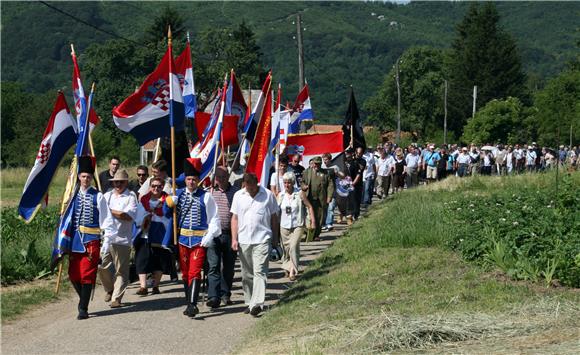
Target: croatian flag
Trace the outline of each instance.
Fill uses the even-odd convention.
[[[239,122],[243,122],[247,112],[248,108],[236,78],[235,73],[232,68],[230,76],[230,80],[227,87],[225,103],[225,115],[235,115],[239,117]]]
[[[88,123],[87,120],[87,101],[83,87],[80,72],[74,47],[70,46],[72,50],[71,54],[73,62],[73,76],[72,80],[73,96],[77,121],[77,128],[79,135],[79,139],[75,151],[75,155],[80,156],[85,155],[89,155],[88,135],[100,121],[92,105],[89,105],[89,112]]]
[[[184,129],[184,104],[178,77],[173,71],[174,65],[171,52],[170,46],[155,71],[146,78],[144,82],[138,90],[113,109],[113,119],[118,128],[133,135],[141,146],[149,141],[161,137],[170,136],[172,126],[178,131]]]
[[[287,154],[291,156],[297,154],[303,156],[301,163],[304,167],[308,167],[309,160],[317,156],[320,156],[325,153],[330,153],[334,159],[334,157],[343,152],[342,140],[343,136],[343,131],[336,131],[338,132],[308,134],[290,135],[288,136],[287,147]]]
[[[176,72],[180,82],[185,110],[185,117],[191,119],[195,119],[195,113],[197,110],[197,104],[195,91],[194,78],[192,66],[190,43],[188,39],[185,49],[177,59],[176,57],[175,64]]]
[[[76,125],[75,121],[70,112],[63,93],[59,92],[53,111],[43,136],[34,165],[25,184],[23,192],[18,208],[19,216],[27,223],[31,221],[41,205],[43,199],[48,193],[49,186],[62,159],[67,152],[77,140]]]
[[[292,110],[299,113],[298,117],[293,120],[290,124],[290,134],[300,133],[300,128],[301,122],[306,121],[313,121],[314,117],[310,101],[309,90],[308,84],[306,84],[298,95]]]
[[[289,110],[286,110],[281,112],[279,120],[279,148],[280,152],[283,152],[286,146],[288,135],[289,125],[291,113]]]
[[[191,158],[199,158],[201,162],[200,181],[203,181],[206,177],[210,177],[214,171],[215,166],[222,153],[220,141],[222,130],[224,116],[226,95],[226,83],[224,83],[224,90],[222,90],[222,94],[219,103],[219,113],[213,130],[208,133],[206,142],[199,148],[199,152],[192,150]],[[211,120],[209,124],[211,124]]]
[[[271,76],[270,72],[265,82],[253,113],[254,118],[249,122],[255,122],[256,126],[255,133],[246,167],[246,172],[255,173],[261,186],[267,187],[269,183],[269,168],[271,163],[271,159],[268,153],[270,149],[271,138],[272,100],[272,94],[270,88]],[[254,121],[256,117],[260,117],[258,121]]]

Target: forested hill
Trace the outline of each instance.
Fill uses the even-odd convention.
[[[137,42],[141,42],[145,32],[164,7],[170,6],[182,14],[195,44],[195,35],[206,28],[237,25],[244,19],[254,32],[263,55],[264,68],[272,68],[275,80],[283,83],[285,100],[293,100],[297,90],[297,56],[295,14],[300,12],[303,19],[306,77],[311,87],[312,104],[317,117],[323,121],[339,121],[346,109],[349,85],[353,85],[360,102],[371,96],[401,53],[412,45],[426,45],[443,48],[449,47],[455,35],[455,26],[465,14],[469,4],[464,2],[437,2],[429,3],[413,2],[403,5],[381,2],[188,2],[179,3],[133,2],[49,2],[55,9],[40,2],[1,2],[2,48],[2,81],[17,81],[23,83],[27,90],[40,93],[59,88],[69,89],[71,74],[70,43],[74,41],[77,51],[81,54],[80,64],[82,72],[82,52],[87,46],[117,37]],[[577,49],[580,2],[501,2],[496,4],[504,28],[516,39],[529,80],[540,87],[545,79],[559,72]],[[75,17],[71,18],[58,9]]]

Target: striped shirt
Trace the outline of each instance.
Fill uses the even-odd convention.
[[[212,194],[218,208],[218,214],[221,224],[222,232],[229,231],[231,230],[231,218],[232,214],[230,210],[234,194],[240,189],[229,184],[229,188],[225,191],[221,189],[217,186],[213,189]]]

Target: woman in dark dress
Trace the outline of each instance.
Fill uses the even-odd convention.
[[[404,188],[405,178],[405,173],[406,161],[402,150],[400,147],[395,150],[395,161],[392,181],[393,189],[393,194]]]

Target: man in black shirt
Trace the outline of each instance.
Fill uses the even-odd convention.
[[[295,154],[292,158],[288,167],[288,171],[293,172],[295,176],[297,186],[301,186],[302,182],[302,175],[305,169],[302,165],[300,165],[301,156],[299,154]]]
[[[110,180],[114,178],[115,173],[116,173],[120,166],[121,162],[118,156],[111,156],[109,163],[109,169],[104,171],[99,174],[99,179],[101,191],[103,194],[112,188]]]

